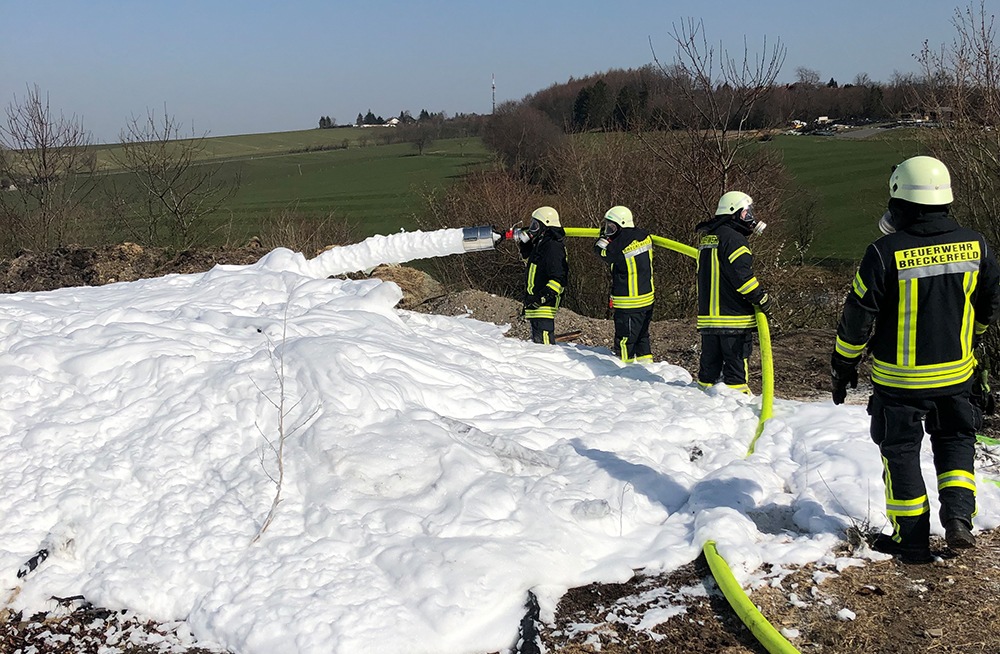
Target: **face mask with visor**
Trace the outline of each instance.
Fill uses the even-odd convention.
[[[753,205],[749,205],[745,209],[743,213],[739,216],[738,221],[743,228],[747,236],[759,235],[766,227],[766,223],[755,218],[753,210]]]

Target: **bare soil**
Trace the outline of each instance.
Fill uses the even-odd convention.
[[[867,561],[861,566],[838,569],[829,565],[811,565],[796,569],[761,570],[749,596],[765,617],[803,653],[867,654],[929,652],[948,654],[1000,653],[1000,532],[981,532],[977,548],[956,554],[938,539],[931,543],[938,561],[927,565],[904,565],[894,560]],[[525,620],[526,641],[519,650],[571,653],[763,654],[766,650],[740,621],[719,592],[702,556],[688,565],[666,575],[637,574],[625,584],[594,584],[570,590],[561,600],[552,623]],[[156,624],[126,611],[110,611],[89,605],[84,598],[66,598],[60,610],[28,617],[0,609],[0,652],[182,652],[202,654],[211,650],[192,644],[181,623]],[[252,264],[263,252],[254,248],[170,253],[126,244],[102,249],[68,248],[45,256],[31,253],[0,263],[0,291],[13,292],[126,281],[178,272],[202,272],[217,264]],[[468,315],[479,320],[509,325],[508,337],[526,339],[530,331],[517,302],[477,291],[446,292],[426,274],[406,267],[380,267],[371,274],[397,282],[405,293],[401,308],[444,315]],[[772,333],[776,397],[788,399],[825,399],[828,395],[828,363],[834,335],[832,329]],[[653,323],[651,330],[654,359],[697,371],[698,341],[692,320],[670,320]],[[614,328],[610,321],[582,317],[564,309],[557,315],[556,333],[581,331],[574,343],[610,348]],[[997,454],[982,447],[977,466],[999,473]],[[845,535],[842,554],[866,550],[857,534]],[[851,393],[848,402],[864,403],[868,392],[863,388]],[[750,384],[759,390],[759,377]]]

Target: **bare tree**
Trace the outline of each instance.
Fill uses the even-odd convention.
[[[423,120],[396,128],[399,132],[399,137],[401,141],[410,143],[419,155],[423,155],[424,151],[432,145],[434,141],[438,136],[441,127],[432,120]]]
[[[90,140],[80,121],[73,117],[54,116],[47,97],[34,85],[22,100],[15,98],[6,109],[6,122],[0,125],[0,178],[6,181],[7,186],[0,194],[0,237],[6,250],[24,247],[39,250],[63,244],[70,228],[78,216],[77,211],[93,188],[92,172],[95,159],[89,149]]]
[[[818,71],[805,67],[800,66],[796,68],[796,83],[812,88],[818,86],[820,82],[820,75]]]
[[[979,4],[956,10],[953,19],[955,37],[950,44],[934,50],[926,42],[919,57],[925,82],[919,89],[919,103],[927,114],[937,122],[937,129],[924,130],[931,152],[946,163],[950,169],[955,198],[954,211],[962,222],[978,229],[994,247],[1000,245],[1000,196],[996,193],[1000,185],[1000,61],[994,15],[987,13],[985,0],[980,0]],[[990,329],[985,342],[987,363],[993,375],[1000,374],[1000,334]]]
[[[972,225],[986,234],[991,243],[1000,244],[1000,196],[996,193],[1000,185],[1000,51],[997,47],[994,17],[987,13],[985,3],[981,0],[979,5],[956,11],[953,21],[957,33],[951,44],[934,51],[926,42],[919,57],[925,78],[917,100],[924,111],[938,123],[938,129],[926,130],[932,151],[949,165],[955,190],[956,205]]]
[[[109,186],[113,204],[118,209],[119,218],[130,237],[146,245],[170,244],[181,247],[189,247],[197,243],[205,234],[200,228],[205,218],[236,193],[239,187],[239,174],[228,178],[221,174],[221,165],[202,161],[206,137],[181,138],[180,128],[175,119],[165,112],[159,119],[151,110],[144,120],[133,117],[120,136],[120,146],[113,156],[116,162],[127,174],[123,179],[114,179]]]
[[[671,35],[677,47],[675,61],[669,66],[661,63],[654,53],[654,60],[665,76],[672,80],[672,101],[667,104],[660,126],[662,130],[651,135],[640,132],[640,137],[671,169],[673,177],[690,190],[696,208],[702,215],[713,209],[718,197],[736,181],[750,172],[755,165],[739,158],[750,143],[757,139],[759,128],[772,126],[763,123],[763,116],[755,112],[771,92],[784,60],[786,51],[779,41],[769,48],[765,37],[762,54],[751,56],[745,41],[742,60],[733,59],[721,45],[718,51],[707,44],[702,22],[690,20],[675,28]]]

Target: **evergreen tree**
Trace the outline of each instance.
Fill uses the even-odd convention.
[[[364,120],[362,115],[359,111],[359,113],[357,116],[355,124],[356,126],[360,126],[363,124],[363,120]]]
[[[376,124],[376,118],[370,109],[369,109],[364,118],[363,124],[367,125],[371,125]]]

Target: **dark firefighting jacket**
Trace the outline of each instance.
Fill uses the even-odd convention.
[[[633,227],[620,229],[604,249],[595,246],[596,253],[610,265],[611,281],[611,303],[616,312],[649,308],[654,302],[653,257],[653,244],[649,233],[641,229]]]
[[[519,243],[520,253],[525,260],[526,270],[523,300],[525,317],[529,319],[538,318],[554,318],[560,305],[562,296],[568,282],[568,263],[565,246],[565,230],[560,227],[545,227],[540,235],[527,243]]]
[[[696,229],[702,234],[698,248],[698,310],[697,329],[702,330],[714,330],[733,333],[756,328],[754,305],[759,303],[765,294],[753,272],[753,257],[747,238],[732,226],[730,216],[720,216],[699,224]]]
[[[1000,305],[1000,268],[981,234],[959,226],[944,212],[921,215],[902,230],[880,238],[868,246],[847,297],[837,332],[835,356],[855,364],[866,346],[870,348],[872,359],[872,382],[886,393],[910,396],[946,395],[960,392],[971,377],[976,363],[973,353],[973,335],[981,335],[996,317]]]

